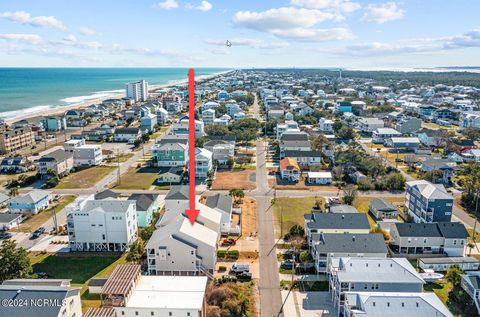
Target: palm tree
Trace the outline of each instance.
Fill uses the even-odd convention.
[[[472,249],[475,247],[475,244],[471,242],[470,241],[467,245],[467,246],[469,250],[469,256],[471,256]]]
[[[16,187],[12,188],[11,188],[8,194],[10,197],[14,197],[18,196],[19,192],[19,189]]]

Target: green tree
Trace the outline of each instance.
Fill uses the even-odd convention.
[[[342,198],[343,202],[348,205],[352,205],[357,195],[357,191],[356,187],[350,184],[349,184],[343,188],[343,192],[344,194]]]
[[[138,241],[133,242],[130,246],[127,258],[128,261],[137,262],[140,260],[143,255],[144,251],[144,247],[143,243],[137,240]]]
[[[235,199],[236,203],[241,203],[243,198],[245,197],[245,194],[243,190],[241,189],[232,189],[229,191],[229,195],[233,197]]]
[[[230,135],[230,132],[227,127],[219,125],[209,125],[205,127],[205,133],[210,136],[223,136]]]
[[[144,241],[148,241],[151,237],[155,229],[155,226],[153,225],[151,225],[141,229],[139,233],[140,238]]]
[[[19,192],[19,191],[17,187],[14,187],[10,189],[8,193],[8,196],[13,197],[14,197],[18,196]]]
[[[458,265],[452,265],[448,270],[445,276],[448,281],[452,283],[454,287],[458,287],[460,285],[462,277],[463,272]]]
[[[334,132],[337,133],[338,133],[343,126],[342,122],[338,120],[337,120],[333,123],[332,127]]]
[[[15,242],[8,240],[4,240],[0,246],[0,282],[10,279],[21,278],[29,278],[32,274],[32,269],[30,261],[28,257],[27,251],[23,248],[17,248]]]

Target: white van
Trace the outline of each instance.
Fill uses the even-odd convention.
[[[249,263],[243,262],[239,263],[235,263],[232,265],[231,272],[235,274],[246,272],[249,272]]]

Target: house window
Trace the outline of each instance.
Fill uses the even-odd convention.
[[[388,301],[387,303],[387,307],[390,307],[390,303]]]
[[[154,312],[152,310],[151,315],[152,316],[154,316]]]
[[[169,312],[169,316],[172,316],[172,312]]]

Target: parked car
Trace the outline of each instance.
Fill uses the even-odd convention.
[[[236,275],[237,280],[241,282],[247,282],[252,280],[252,273],[248,272],[243,272]]]
[[[249,272],[249,263],[242,262],[240,263],[234,263],[231,268],[230,273],[234,275],[240,274],[245,272]]]
[[[236,245],[236,240],[231,238],[227,238],[229,239],[224,239],[221,244],[221,246],[232,246]]]
[[[288,270],[290,270],[294,268],[294,261],[292,259],[288,259],[283,261],[282,260],[280,267],[280,268]]]
[[[36,239],[42,235],[44,232],[45,234],[45,228],[43,227],[41,227],[39,228],[33,232],[31,236],[30,235],[30,240],[32,240]]]

